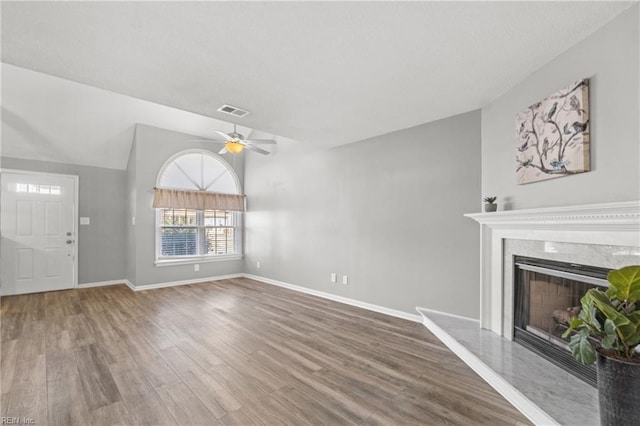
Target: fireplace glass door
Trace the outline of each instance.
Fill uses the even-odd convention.
[[[609,270],[581,265],[520,257],[515,258],[514,340],[534,351],[591,384],[596,385],[595,366],[585,366],[574,359],[568,345],[569,338],[563,340],[562,335],[568,328],[570,319],[579,314],[581,307],[580,300],[589,288],[608,285],[605,278]]]

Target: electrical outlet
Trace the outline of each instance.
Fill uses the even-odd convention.
[[[337,281],[337,274],[335,273],[331,273],[331,275],[330,279],[331,283],[336,283]]]
[[[198,264],[194,264],[194,271],[197,272],[200,270],[200,265]]]
[[[260,269],[260,261],[257,261],[256,264],[257,269]]]
[[[342,278],[342,284],[344,285],[348,285],[348,277],[347,275],[343,275]]]

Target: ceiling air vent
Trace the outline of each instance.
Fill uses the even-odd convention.
[[[221,106],[217,111],[221,112],[238,117],[242,117],[250,113],[249,112],[249,111],[241,109],[237,107],[224,104],[226,105]]]

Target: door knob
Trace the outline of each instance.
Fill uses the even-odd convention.
[[[72,232],[67,232],[66,234],[67,236],[71,236],[72,234]]]
[[[65,241],[67,242],[65,243],[70,244],[71,244],[75,241],[70,239]]]

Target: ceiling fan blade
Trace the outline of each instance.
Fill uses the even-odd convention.
[[[216,142],[220,143],[225,142],[225,140],[221,140],[209,139],[201,138],[199,139],[189,139],[186,141],[193,142],[200,142],[204,141],[209,142]]]
[[[224,154],[228,153],[228,151],[226,147],[224,147],[217,153],[221,155]]]
[[[262,144],[276,145],[276,141],[271,139],[247,139],[246,142],[253,144],[258,144],[256,145]]]
[[[227,134],[221,131],[217,130],[214,131],[224,138],[224,140],[229,141],[233,139]]]
[[[267,151],[252,145],[248,144],[244,144],[246,148],[252,151],[254,151],[265,155],[269,155],[269,152]]]

